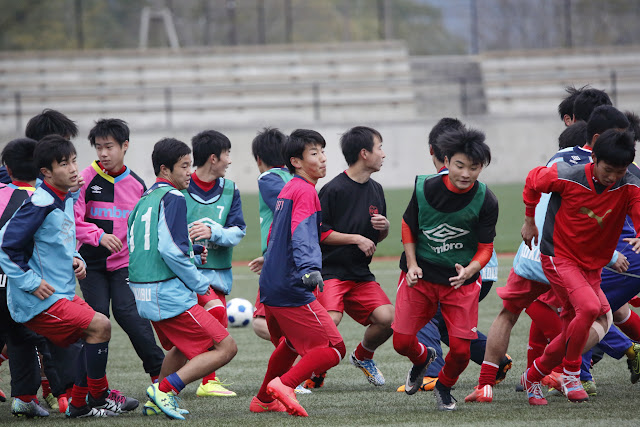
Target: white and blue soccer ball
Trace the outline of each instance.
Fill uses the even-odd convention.
[[[227,307],[228,325],[231,327],[244,327],[249,325],[253,316],[253,306],[248,300],[240,298],[233,298],[227,302]]]

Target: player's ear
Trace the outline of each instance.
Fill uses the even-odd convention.
[[[291,165],[295,167],[293,168],[300,169],[302,166],[302,159],[301,159],[297,157],[291,157],[290,160]]]

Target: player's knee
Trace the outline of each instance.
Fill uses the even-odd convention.
[[[594,322],[598,318],[600,314],[601,308],[599,301],[586,301],[583,303],[579,305],[581,306],[576,307],[576,317],[582,317],[585,321]]]
[[[257,317],[253,319],[252,326],[255,334],[259,337],[265,340],[270,341],[271,339],[265,317]]]
[[[89,335],[93,336],[96,339],[100,342],[109,341],[111,337],[111,324],[109,319],[102,313],[96,312],[91,322]]]
[[[333,348],[335,348],[339,354],[340,358],[340,360],[344,359],[344,358],[346,354],[346,347],[343,340],[340,343],[333,345]]]
[[[412,348],[413,348],[414,340],[418,340],[413,336],[412,336],[395,332],[393,335],[393,345],[396,352],[402,355],[406,356],[410,353]]]
[[[387,305],[383,305],[374,310],[372,317],[372,323],[388,329],[390,329],[394,318],[395,312],[394,307],[389,304]]]
[[[216,349],[220,351],[224,355],[226,359],[226,363],[231,360],[236,356],[237,352],[237,344],[233,338],[229,335],[221,341],[216,345]]]

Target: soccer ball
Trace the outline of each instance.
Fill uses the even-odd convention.
[[[248,300],[240,298],[234,298],[227,302],[227,307],[228,325],[231,327],[243,327],[249,325],[253,316],[253,306]]]

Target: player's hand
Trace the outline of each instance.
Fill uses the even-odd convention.
[[[322,276],[320,272],[315,270],[305,274],[302,277],[302,283],[304,288],[310,291],[314,291],[317,287],[320,292],[323,292],[324,284]]]
[[[108,249],[112,254],[118,252],[122,249],[123,245],[121,240],[113,234],[104,233],[100,241],[100,245]]]
[[[632,246],[632,250],[637,254],[640,253],[640,238],[636,238],[624,238],[623,240],[628,243]]]
[[[626,272],[630,264],[627,258],[624,254],[620,253],[619,252],[616,262],[610,267],[619,273],[623,273]]]
[[[469,270],[456,262],[455,267],[458,275],[453,277],[449,277],[450,285],[456,289],[460,288],[465,282],[467,280],[471,277]]]
[[[423,275],[422,269],[420,267],[414,266],[416,267],[409,267],[406,276],[407,283],[409,287],[412,287],[416,285],[418,281],[418,279],[422,279]]]
[[[533,217],[525,217],[525,221],[522,227],[521,231],[521,235],[525,243],[529,249],[533,249],[531,243],[538,244],[539,238],[538,229],[536,225]]]
[[[77,258],[74,257],[73,262],[73,266],[75,275],[77,279],[81,280],[85,278],[86,276],[86,268],[84,263],[81,259]]]
[[[203,250],[201,254],[200,253],[201,264],[205,265],[207,261],[208,251],[207,247],[203,247]]]
[[[259,275],[261,272],[264,262],[264,258],[265,257],[261,256],[257,258],[256,258],[249,263],[248,265],[251,271]]]
[[[206,292],[202,295],[207,296],[211,295],[212,291],[212,290],[211,286],[209,286],[206,291]]]
[[[359,242],[357,245],[360,250],[368,257],[372,256],[375,253],[376,247],[375,243],[371,240],[363,236],[360,236]]]
[[[375,230],[382,231],[388,230],[390,226],[390,224],[386,217],[380,214],[374,214],[371,218],[371,222],[372,226]]]
[[[31,293],[42,301],[52,295],[55,291],[55,289],[50,285],[43,279],[42,279],[40,284],[38,288]]]
[[[74,192],[78,191],[84,184],[85,183],[84,179],[82,175],[78,175],[77,182],[75,183],[77,184],[72,187],[70,187],[69,191],[73,193]]]
[[[210,240],[212,235],[211,230],[208,226],[200,222],[196,222],[189,228],[189,236],[192,241],[203,240]]]

